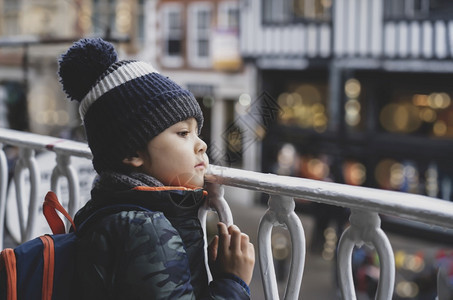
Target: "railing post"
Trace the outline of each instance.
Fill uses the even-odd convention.
[[[19,158],[16,164],[14,175],[14,179],[16,192],[16,197],[21,237],[20,242],[24,242],[30,239],[37,210],[37,206],[38,188],[40,184],[40,177],[39,168],[35,158],[35,151],[29,148],[20,148],[19,154]],[[30,191],[27,223],[25,222],[23,212],[24,212],[23,201],[23,192],[25,184],[22,177],[24,169],[29,169],[30,183]]]
[[[378,254],[380,263],[380,274],[376,297],[379,300],[385,300],[392,299],[395,279],[395,266],[393,250],[387,237],[380,227],[381,221],[378,213],[359,210],[351,210],[350,225],[343,233],[340,239],[338,250],[338,272],[340,289],[344,300],[352,300],[356,299],[356,295],[352,275],[352,254],[354,246],[362,247],[365,244],[375,248]]]
[[[219,220],[229,226],[233,224],[233,219],[231,210],[227,202],[224,197],[224,187],[219,184],[208,182],[206,182],[206,189],[208,193],[208,198],[202,207],[200,207],[198,214],[204,233],[205,251],[205,264],[208,276],[208,281],[212,281],[212,275],[209,268],[207,249],[207,232],[206,227],[207,211],[211,209],[215,210],[218,214]]]
[[[51,179],[51,190],[58,194],[59,194],[58,182],[60,177],[66,177],[68,184],[68,192],[69,196],[68,205],[68,212],[72,217],[79,208],[79,197],[80,199],[79,181],[78,176],[75,170],[71,164],[71,158],[69,155],[57,154],[56,163],[57,163],[52,172]]]
[[[285,226],[289,230],[292,244],[292,255],[290,272],[285,293],[284,299],[298,299],[303,273],[306,253],[304,232],[302,224],[299,218],[294,212],[295,206],[294,199],[290,197],[277,195],[274,195],[269,198],[269,207],[267,211],[260,221],[258,236],[258,247],[259,259],[265,295],[266,299],[271,300],[279,299],[271,246],[271,235],[273,226]]]
[[[441,264],[438,271],[437,278],[437,289],[438,295],[437,300],[449,300],[453,299],[453,288],[451,285],[449,277],[449,268],[453,268],[453,262],[450,262],[450,264],[443,265]]]
[[[8,178],[8,168],[6,156],[1,143],[0,146],[0,249],[4,249],[4,233],[5,221],[6,201],[7,190]]]

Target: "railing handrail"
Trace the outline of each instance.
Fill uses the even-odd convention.
[[[66,139],[59,138],[37,134],[2,128],[0,128],[0,143],[6,144],[19,147],[24,146],[31,149],[38,150],[47,150],[55,152],[58,154],[65,154],[71,156],[83,157],[91,159],[92,155],[91,151],[86,143],[78,142]]]
[[[436,198],[415,194],[370,188],[302,178],[262,173],[220,166],[211,165],[207,180],[225,185],[259,191],[270,194],[278,194],[327,204],[364,210],[368,210],[387,215],[399,216],[411,220],[453,229],[453,202],[446,201]],[[38,150],[49,150],[57,153],[88,158],[92,157],[91,151],[86,143],[13,130],[0,128],[0,142],[15,146],[24,146]]]
[[[207,180],[221,184],[263,192],[269,194],[278,194],[306,200],[355,209],[372,211],[383,214],[403,217],[406,219],[449,228],[453,228],[453,202],[416,194],[370,188],[302,178],[269,174],[218,166],[211,166]]]

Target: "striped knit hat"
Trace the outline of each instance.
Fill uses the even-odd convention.
[[[194,117],[198,123],[198,127],[200,131],[203,123],[203,116],[199,104],[191,93],[184,89],[168,78],[158,73],[151,65],[144,62],[127,60],[119,62],[113,45],[98,38],[99,39],[83,39],[73,44],[66,53],[62,55],[59,61],[59,74],[63,89],[71,100],[76,100],[80,102],[79,111],[84,124],[89,146],[93,155],[93,163],[95,170],[99,173],[103,171],[121,171],[124,167],[121,161],[127,157],[134,156],[138,150],[145,149],[148,142],[164,130],[178,122]]]

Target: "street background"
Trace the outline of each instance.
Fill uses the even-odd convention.
[[[214,164],[248,170],[422,195],[451,202],[453,198],[453,1],[447,0],[63,0],[0,0],[0,127],[15,130],[86,142],[76,101],[67,101],[58,78],[58,59],[74,41],[87,37],[100,37],[114,44],[120,59],[144,60],[194,94],[205,117],[201,134],[208,146],[210,161]],[[432,300],[434,274],[442,257],[453,258],[451,248],[453,233],[444,229],[430,228],[383,218],[383,228],[390,238],[395,255],[397,274],[394,299]],[[298,201],[297,211],[303,223],[307,240],[307,254],[301,294],[304,299],[338,299],[334,269],[335,246],[342,229],[347,223],[348,213],[345,209]],[[264,195],[250,194],[238,189],[227,189],[236,223],[255,240],[259,220],[266,209]],[[353,260],[357,287],[363,296],[375,288],[378,260],[371,250],[358,249]],[[275,233],[277,273],[284,277],[288,251],[288,242],[283,231],[277,229]],[[18,147],[3,146],[8,161],[9,179],[13,179],[15,163],[21,154]],[[258,263],[251,289],[255,299],[263,299]],[[19,226],[12,220],[17,211],[16,201],[8,201],[8,226],[17,233]],[[84,195],[89,196],[89,167],[78,170]],[[47,163],[41,179],[48,181],[54,159]],[[448,274],[453,279],[453,267]]]

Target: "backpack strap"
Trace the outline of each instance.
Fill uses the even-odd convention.
[[[17,300],[17,278],[16,261],[16,257],[13,248],[8,248],[3,250],[0,254],[0,270],[5,268],[6,278],[6,285],[7,283],[6,291],[7,289],[6,296],[6,300]]]
[[[65,225],[57,213],[57,211],[63,214],[64,217],[69,220],[75,232],[76,228],[75,225],[71,217],[67,211],[63,207],[60,203],[55,193],[50,191],[46,194],[43,206],[43,212],[46,219],[51,229],[53,234],[61,234],[66,233]]]
[[[43,267],[42,296],[41,300],[51,300],[53,291],[54,272],[55,266],[55,246],[54,241],[49,235],[44,235],[39,237],[43,244]]]
[[[72,218],[60,203],[57,196],[54,192],[50,191],[46,194],[43,206],[43,213],[51,229],[53,234],[62,234],[66,233],[65,225],[58,214],[57,211],[63,214],[63,215],[71,224],[74,231],[80,233],[82,227],[86,227],[102,217],[123,211],[130,211],[134,210],[141,211],[147,211],[151,212],[151,210],[136,204],[130,203],[122,203],[108,204],[99,208],[85,219],[79,226],[78,232]]]

